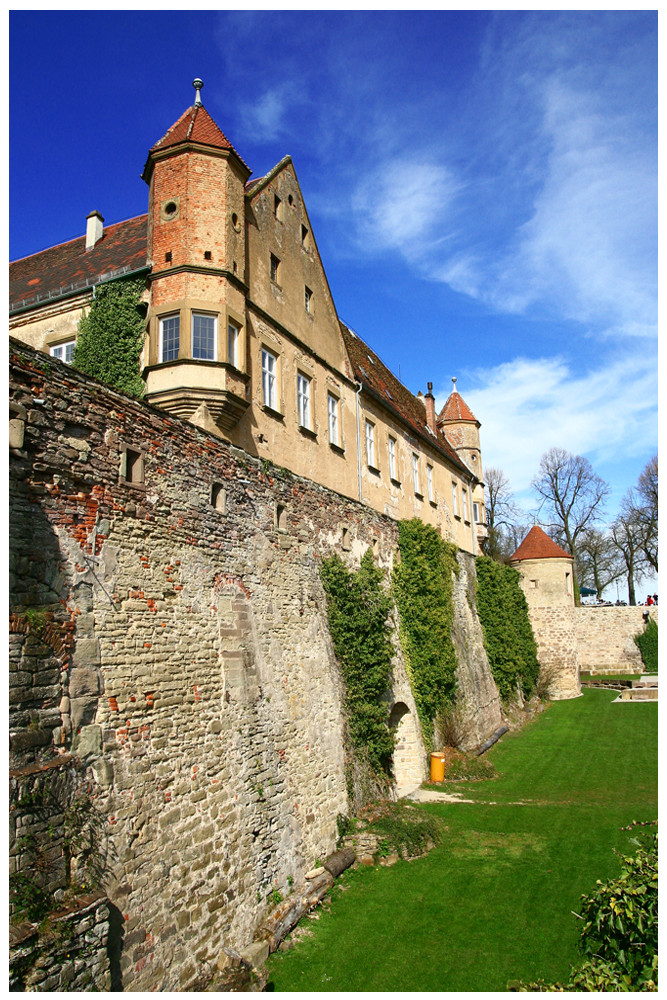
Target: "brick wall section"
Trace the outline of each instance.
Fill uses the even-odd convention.
[[[658,621],[658,607],[588,607],[582,606],[575,609],[575,626],[581,670],[594,673],[609,672],[641,673],[643,668],[640,654],[633,637],[644,630],[643,612],[649,609],[652,620]]]

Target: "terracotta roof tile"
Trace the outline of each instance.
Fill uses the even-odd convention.
[[[194,105],[188,109],[157,143],[151,148],[150,153],[160,151],[187,142],[193,142],[221,149],[227,149],[233,152],[240,161],[247,167],[233,146],[206,110],[202,105]]]
[[[459,393],[454,390],[447,400],[437,419],[439,423],[449,421],[468,421],[478,423],[476,418]]]
[[[9,273],[10,311],[37,304],[50,298],[83,289],[116,272],[122,273],[147,267],[147,214],[105,227],[101,240],[88,252],[85,248],[86,237],[83,236],[10,263]]]
[[[463,463],[442,432],[435,433],[427,426],[425,406],[393,374],[373,351],[356,335],[341,322],[342,336],[351,362],[354,376],[372,395],[381,400],[385,407],[396,414],[415,432],[429,441],[432,446],[443,454],[458,468],[470,474],[470,470]]]
[[[511,557],[510,561],[519,561],[531,559],[558,558],[572,558],[568,553],[554,542],[544,531],[541,527],[535,525]]]

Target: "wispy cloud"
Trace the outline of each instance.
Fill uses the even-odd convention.
[[[655,433],[657,373],[654,363],[639,353],[617,358],[583,375],[577,375],[563,358],[518,359],[486,370],[480,369],[470,374],[472,387],[461,384],[460,391],[483,426],[484,458],[486,465],[501,467],[509,478],[515,491],[521,493],[527,490],[543,453],[552,447],[562,447],[573,453],[586,455],[597,465],[636,456],[642,442],[651,442]],[[443,405],[450,388],[443,386],[436,405]]]

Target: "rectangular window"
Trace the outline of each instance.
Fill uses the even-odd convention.
[[[419,457],[415,452],[412,455],[413,481],[414,489],[415,494],[421,495],[419,469]]]
[[[302,246],[306,246],[307,239],[308,235],[308,230],[306,226],[302,225],[301,228],[301,240]]]
[[[275,283],[279,283],[280,261],[275,255],[271,254],[270,259],[270,271],[271,281]]]
[[[469,521],[468,506],[468,497],[467,492],[464,488],[462,491],[462,499],[463,517],[466,522]]]
[[[398,481],[396,457],[396,439],[390,436],[388,438],[389,472],[391,480]]]
[[[480,523],[480,504],[477,502],[473,502],[473,518],[475,523]]]
[[[375,429],[374,424],[367,420],[365,423],[365,435],[366,445],[367,465],[374,468],[376,467],[375,462],[375,448],[374,433]]]
[[[50,347],[50,355],[68,364],[71,364],[73,360],[75,345],[75,341],[73,340]]]
[[[262,349],[262,374],[263,404],[268,407],[277,411],[277,392],[276,379],[277,357],[266,349]]]
[[[427,484],[428,498],[429,502],[434,503],[433,474],[433,470],[432,466],[427,464],[426,468],[427,480]]]
[[[239,366],[239,345],[240,331],[238,326],[231,322],[228,322],[228,362],[237,369]]]
[[[216,358],[217,316],[192,313],[192,358],[197,359],[214,361]]]
[[[307,313],[311,313],[312,292],[306,285],[305,290],[305,308]]]
[[[339,446],[339,419],[338,412],[339,402],[338,398],[328,393],[328,413],[329,443],[335,446]]]
[[[458,503],[458,496],[457,483],[452,480],[452,510],[454,518],[459,516]]]
[[[179,357],[180,337],[180,315],[175,315],[160,319],[159,327],[160,331],[160,346],[159,355],[161,363],[175,360]]]
[[[310,397],[311,379],[304,375],[299,373],[297,377],[297,395],[299,422],[300,426],[311,430],[310,403]]]
[[[277,220],[282,220],[282,209],[281,211],[282,202],[280,198],[276,195],[274,195],[274,215]]]

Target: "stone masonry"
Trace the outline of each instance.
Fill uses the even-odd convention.
[[[63,766],[70,752],[84,770],[87,793],[104,826],[108,864],[104,885],[115,920],[109,946],[118,951],[118,979],[124,990],[185,990],[218,959],[222,946],[244,947],[266,915],[273,890],[283,893],[336,844],[336,816],[348,810],[344,770],[341,681],[329,637],[318,561],[336,550],[353,566],[370,546],[380,565],[390,568],[397,543],[397,522],[336,493],[250,456],[184,421],[103,386],[29,348],[11,342],[11,412],[22,424],[22,445],[11,452],[11,592],[15,661],[11,750],[19,784],[22,763],[36,769]],[[400,651],[396,651],[392,721],[399,729],[404,774],[421,781],[426,761]],[[484,703],[469,710],[480,742],[495,730],[500,706],[487,665],[480,663]],[[471,614],[464,588],[459,619]]]
[[[575,629],[581,670],[592,673],[613,672],[641,673],[644,669],[638,648],[633,637],[644,630],[643,613],[648,610],[652,619],[658,622],[658,609],[656,605],[649,608],[637,607],[590,607],[582,606],[575,609]]]

